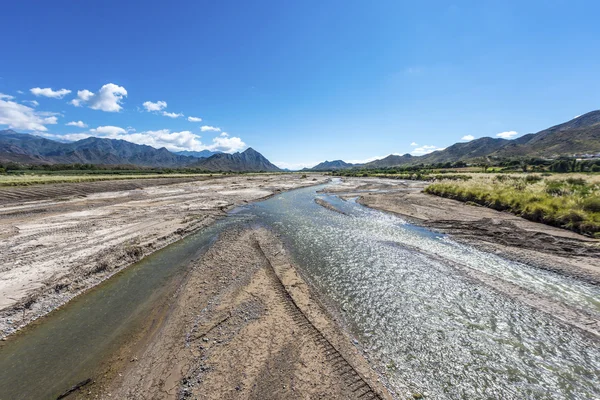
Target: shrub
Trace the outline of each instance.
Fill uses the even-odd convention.
[[[537,175],[528,175],[525,177],[525,181],[527,184],[531,184],[539,182],[543,180],[543,179],[541,176]]]
[[[596,213],[600,213],[600,196],[593,196],[587,198],[583,200],[582,205],[583,210],[590,212]]]
[[[498,175],[492,178],[484,177],[478,177],[472,181],[464,181],[452,182],[444,180],[430,185],[425,189],[427,193],[489,207],[499,211],[508,211],[530,220],[564,228],[595,237],[600,236],[600,186],[594,178],[571,176],[564,180],[545,179],[538,175],[521,176],[509,175]],[[543,185],[533,185],[537,182],[543,182]]]
[[[564,181],[567,183],[574,186],[585,186],[586,184],[586,180],[582,178],[568,178]]]

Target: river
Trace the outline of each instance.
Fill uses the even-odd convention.
[[[303,274],[342,315],[372,361],[384,370],[392,388],[408,387],[414,392],[426,392],[434,399],[565,399],[591,399],[600,397],[600,347],[597,339],[536,309],[495,291],[463,272],[467,268],[540,294],[598,317],[600,313],[600,288],[503,258],[454,241],[449,237],[410,224],[398,217],[363,207],[355,202],[317,193],[319,186],[290,191],[240,209],[224,220],[148,257],[75,300],[10,340],[0,350],[0,399],[49,398],[92,374],[102,358],[119,344],[121,339],[159,298],[172,281],[182,274],[191,259],[200,255],[221,230],[233,224],[259,223],[274,228],[290,246],[295,260]],[[345,213],[332,211],[314,203],[315,197],[321,197]]]

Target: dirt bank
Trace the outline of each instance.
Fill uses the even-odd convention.
[[[109,398],[146,399],[152,398],[171,399],[317,399],[390,398],[377,376],[348,337],[341,332],[335,320],[321,307],[309,288],[297,273],[280,241],[267,229],[233,228],[221,234],[219,240],[194,264],[187,278],[168,307],[164,317],[154,316],[161,323],[148,331],[144,340],[137,338],[124,348],[88,386],[77,394],[80,398]]]
[[[506,257],[538,267],[587,281],[596,285],[600,284],[600,241],[591,239],[572,232],[529,221],[511,214],[422,193],[427,183],[421,182],[371,178],[347,178],[339,185],[328,189],[329,192],[339,194],[344,198],[358,198],[358,202],[366,206],[399,215],[411,222],[445,233],[451,234],[456,240],[466,242],[487,251],[500,254]],[[369,192],[375,190],[384,192]]]
[[[0,336],[6,336],[39,316],[48,312],[141,258],[221,218],[227,209],[291,189],[323,182],[328,178],[316,175],[306,179],[291,175],[260,175],[219,178],[183,179],[96,182],[92,183],[46,185],[3,189],[0,195],[0,320]]]

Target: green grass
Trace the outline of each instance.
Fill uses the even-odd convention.
[[[535,174],[507,175],[490,175],[479,175],[468,181],[445,181],[433,183],[425,189],[426,193],[432,194],[465,202],[471,202],[501,211],[507,211],[533,221],[571,230],[589,236],[600,238],[600,175],[569,174],[546,176]]]

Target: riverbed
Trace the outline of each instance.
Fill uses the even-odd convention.
[[[597,286],[488,253],[455,241],[451,237],[411,224],[399,217],[364,207],[352,199],[345,201],[336,196],[317,193],[323,186],[295,190],[237,209],[227,218],[146,258],[55,312],[3,344],[0,350],[0,398],[54,398],[66,388],[97,373],[99,365],[152,310],[172,294],[193,259],[199,258],[223,230],[236,226],[264,225],[281,236],[291,253],[294,265],[341,318],[356,342],[393,392],[405,394],[407,386],[412,393],[424,393],[433,398],[463,399],[478,398],[588,399],[600,396],[600,348],[597,336],[537,307],[532,298],[543,298],[543,303],[570,310],[594,321],[600,317],[600,290]],[[315,197],[327,202],[334,210],[315,203]],[[525,301],[517,295],[519,290],[527,293],[530,300]]]

